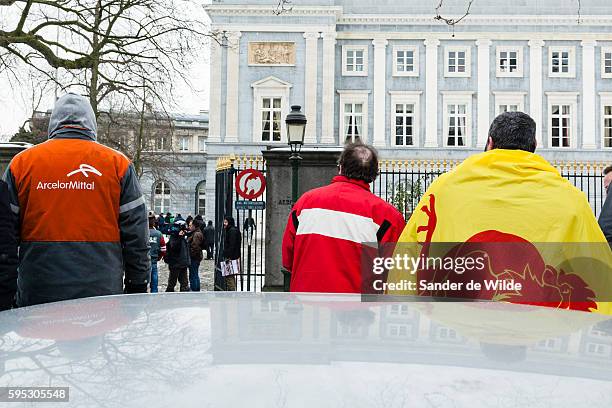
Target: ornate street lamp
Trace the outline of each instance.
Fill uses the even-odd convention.
[[[292,166],[292,206],[298,200],[298,169],[300,160],[302,159],[299,153],[304,142],[305,131],[307,120],[305,116],[301,111],[301,106],[297,105],[292,105],[291,107],[292,111],[286,116],[287,137],[291,152],[289,159]]]
[[[298,172],[300,160],[302,159],[299,153],[304,142],[305,131],[307,120],[305,116],[301,111],[301,106],[297,105],[291,106],[291,111],[287,116],[285,121],[287,129],[287,139],[291,150],[291,154],[289,158],[292,168],[292,208],[298,198]],[[284,280],[284,291],[288,292],[290,289],[290,274],[287,270],[282,269]]]

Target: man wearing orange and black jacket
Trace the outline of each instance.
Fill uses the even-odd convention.
[[[4,176],[8,187],[11,209],[16,216],[19,242],[19,267],[15,278],[0,278],[0,297],[6,300],[15,296],[18,307],[76,298],[126,293],[146,292],[150,274],[149,239],[147,216],[144,199],[132,164],[126,156],[96,142],[96,121],[94,113],[87,99],[75,94],[66,94],[57,101],[49,122],[49,140],[22,152],[13,158]]]

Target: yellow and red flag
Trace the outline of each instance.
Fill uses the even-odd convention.
[[[396,255],[402,251],[412,257],[430,257],[443,255],[455,258],[475,254],[484,254],[486,261],[480,277],[521,283],[521,289],[496,288],[482,289],[475,298],[544,305],[562,308],[595,311],[612,314],[612,309],[607,302],[612,300],[612,253],[583,192],[576,188],[542,157],[536,154],[518,150],[495,149],[469,157],[455,169],[437,178],[423,196],[399,239]],[[416,273],[395,269],[390,270],[387,282],[456,279],[458,275],[425,268]],[[413,290],[386,290],[390,294],[402,294],[439,296],[440,292],[422,288],[418,286]],[[438,242],[454,244],[437,246]],[[460,276],[464,281],[470,276]]]

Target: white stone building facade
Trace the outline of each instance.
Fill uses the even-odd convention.
[[[452,29],[434,18],[436,1],[393,1],[382,3],[360,0],[310,0],[293,4],[291,9],[275,16],[276,0],[219,0],[206,7],[214,30],[224,40],[211,43],[210,124],[206,189],[213,204],[215,159],[228,154],[258,154],[269,146],[285,146],[286,138],[284,119],[293,104],[301,105],[308,119],[306,145],[340,146],[347,140],[359,139],[377,147],[384,159],[461,159],[484,149],[490,123],[501,111],[518,110],[529,113],[537,123],[538,153],[552,161],[612,161],[612,3],[604,0],[584,1],[579,14],[574,0],[515,1],[482,0],[474,3],[468,16]],[[449,0],[442,11],[446,17],[459,17],[464,13],[467,1]]]

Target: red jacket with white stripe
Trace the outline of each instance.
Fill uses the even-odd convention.
[[[295,204],[289,217],[283,239],[282,254],[283,267],[291,272],[291,292],[302,292],[361,293],[361,284],[362,243],[371,243],[396,242],[405,227],[405,220],[396,208],[370,192],[367,182],[336,175],[330,185],[312,190],[304,194]]]

